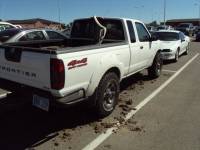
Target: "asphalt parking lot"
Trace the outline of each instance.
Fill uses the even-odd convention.
[[[95,148],[99,150],[109,149],[120,150],[138,149],[143,150],[149,149],[156,150],[166,149],[164,150],[177,150],[179,149],[186,150],[190,149],[195,150],[200,150],[200,137],[198,132],[200,128],[200,120],[198,116],[200,103],[199,99],[200,95],[200,79],[199,81],[200,72],[199,68],[200,62],[200,56],[198,56],[200,43],[192,43],[190,51],[187,56],[184,55],[180,57],[179,61],[175,63],[168,61],[164,63],[163,72],[160,78],[153,80],[149,79],[146,71],[140,73],[122,82],[119,104],[111,116],[101,120],[92,114],[92,111],[87,109],[82,105],[66,109],[55,110],[49,113],[44,112],[33,107],[23,97],[11,96],[6,97],[3,95],[0,102],[0,149],[5,150],[9,150],[13,149],[18,150],[28,149],[45,150],[62,150],[73,149],[77,150],[82,149],[91,149]],[[1,95],[8,91],[0,90]],[[126,121],[127,115],[131,118]]]

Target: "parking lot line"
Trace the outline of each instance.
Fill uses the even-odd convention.
[[[178,71],[170,70],[163,69],[162,71],[166,72],[175,73]]]
[[[168,85],[181,73],[184,69],[196,59],[199,55],[199,53],[198,53],[193,57],[182,67],[173,75],[158,88],[146,98],[140,103],[135,107],[136,109],[131,111],[126,115],[125,120],[126,121],[128,120],[134,115],[149,102],[158,94]],[[117,127],[108,128],[106,132],[101,134],[95,139],[90,143],[81,150],[92,150],[96,148],[102,143],[110,136],[112,135],[113,131],[118,129]],[[120,126],[120,125],[121,124],[117,125]]]

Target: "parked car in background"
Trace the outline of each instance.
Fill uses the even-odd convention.
[[[13,28],[15,29],[11,29],[5,30],[0,32],[0,43],[11,43],[18,42],[33,41],[50,40],[63,40],[67,38],[66,36],[58,31],[53,30],[49,29],[25,29]]]
[[[192,23],[183,23],[179,24],[176,28],[176,30],[183,32],[185,35],[194,35],[195,31]]]
[[[181,56],[184,52],[187,56],[189,49],[189,41],[190,43],[189,37],[185,36],[182,32],[178,31],[161,30],[163,31],[158,31],[154,33],[158,38],[161,42],[162,53],[164,61],[165,60],[174,60],[176,62],[178,61],[180,54]]]
[[[70,31],[72,30],[68,29],[64,29],[62,32],[65,36],[69,37],[70,35]]]
[[[196,34],[200,32],[200,26],[196,26]]]
[[[199,31],[196,35],[196,41],[199,42],[200,42],[200,33]]]
[[[173,30],[175,29],[171,26],[166,25],[162,25],[158,27],[157,30]]]
[[[22,27],[18,25],[14,25],[7,22],[0,22],[0,31],[3,31],[9,29],[16,28],[20,28]]]
[[[153,32],[157,30],[157,27],[151,26],[147,26],[147,29],[151,32]]]
[[[9,23],[5,22],[0,22],[0,31],[3,31],[7,29],[17,28],[17,27]]]
[[[193,26],[194,35],[195,34],[199,33],[198,32],[198,26]]]

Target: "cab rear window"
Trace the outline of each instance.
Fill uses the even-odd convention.
[[[82,20],[78,20],[74,22],[71,34],[71,38],[85,38],[94,39],[96,35],[97,37],[98,31],[99,26],[95,23],[94,19],[86,19]],[[122,23],[120,20],[108,19],[104,19],[100,18],[99,21],[101,24],[107,28],[107,32],[105,38],[103,39],[114,40],[125,40],[124,32]]]

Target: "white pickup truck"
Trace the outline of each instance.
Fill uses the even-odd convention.
[[[143,23],[137,20],[120,18],[110,18],[93,17],[89,18],[74,20],[69,39],[62,41],[54,41],[47,43],[45,41],[23,42],[14,43],[0,46],[0,86],[9,88],[13,92],[17,92],[21,90],[25,93],[29,93],[32,95],[33,105],[48,111],[50,103],[56,102],[67,105],[82,101],[85,101],[90,98],[93,102],[95,109],[99,116],[103,117],[109,115],[114,109],[117,103],[121,80],[144,69],[148,69],[149,76],[155,78],[160,76],[162,65],[162,60],[159,42],[156,38],[152,37]]]

